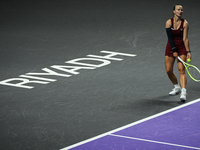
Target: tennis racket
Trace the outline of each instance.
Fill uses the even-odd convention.
[[[179,61],[182,62],[182,63],[185,67],[187,72],[191,79],[192,79],[197,82],[200,82],[200,71],[196,66],[189,64],[185,62],[178,56]]]

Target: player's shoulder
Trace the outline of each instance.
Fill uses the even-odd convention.
[[[171,24],[171,19],[168,19],[166,22],[166,27],[171,27],[172,23]]]
[[[171,19],[168,19],[166,22],[166,23],[170,23],[171,25]]]
[[[184,23],[187,24],[189,24],[187,20],[185,19],[184,18]]]
[[[184,20],[184,25],[182,26],[186,27],[190,26],[189,25],[188,21],[185,19]]]

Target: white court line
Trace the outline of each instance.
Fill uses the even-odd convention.
[[[110,134],[110,136],[113,136],[123,138],[136,140],[148,142],[159,144],[167,145],[179,147],[188,148],[193,149],[200,150],[200,148],[196,147],[194,147],[182,145],[170,143],[157,141],[144,139],[131,137],[119,135],[114,134]]]
[[[199,99],[194,100],[190,102],[186,103],[171,109],[165,111],[149,117],[143,119],[132,123],[119,128],[113,130],[102,134],[89,139],[83,141],[72,145],[65,148],[59,150],[68,150],[70,149],[84,144],[95,140],[103,137],[113,133],[127,128],[138,124],[154,118],[158,117],[171,112],[182,108],[187,106],[191,105],[200,101],[200,97]]]

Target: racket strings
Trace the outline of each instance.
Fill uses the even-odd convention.
[[[194,78],[196,80],[200,80],[200,72],[196,67],[190,66],[188,67],[189,75],[193,77],[191,78]]]

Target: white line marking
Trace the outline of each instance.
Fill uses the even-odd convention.
[[[200,150],[200,148],[188,146],[176,144],[163,142],[151,140],[138,138],[125,136],[113,134],[110,134],[110,136],[114,136],[117,137],[130,139],[142,141],[154,143],[160,144],[173,146],[180,147],[188,148]]]
[[[190,102],[186,103],[171,109],[165,111],[149,117],[143,119],[132,123],[116,129],[110,131],[94,137],[83,141],[72,145],[65,148],[59,150],[68,150],[70,149],[81,145],[95,140],[103,137],[113,133],[124,129],[138,124],[154,118],[158,117],[163,115],[174,111],[190,105],[191,105],[200,101],[200,97],[199,99],[194,100]]]

